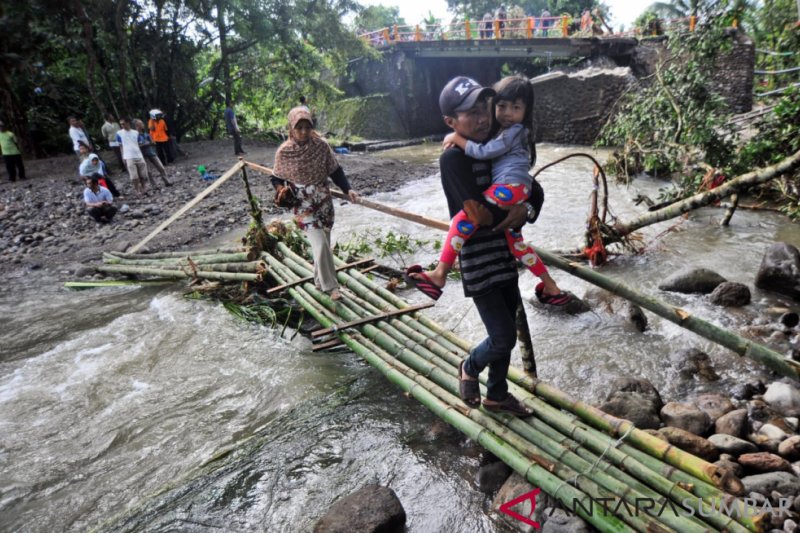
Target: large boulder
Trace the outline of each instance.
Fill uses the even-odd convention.
[[[702,436],[706,434],[712,426],[712,422],[708,414],[702,411],[695,406],[676,402],[668,402],[662,409],[660,414],[662,419],[666,425],[682,429],[691,433]]]
[[[589,533],[594,530],[582,519],[578,516],[570,514],[561,509],[555,509],[554,511],[548,510],[548,517],[547,521],[542,528],[542,533]]]
[[[717,286],[727,281],[727,280],[717,273],[707,269],[700,268],[683,271],[675,274],[669,277],[657,286],[660,290],[672,292],[709,294],[713,292]]]
[[[476,474],[475,480],[478,488],[482,493],[489,494],[493,493],[499,489],[512,473],[512,469],[502,461],[498,460],[481,466]]]
[[[787,243],[778,242],[771,245],[766,251],[762,259],[755,281],[756,287],[784,295],[800,301],[800,251],[794,246]]]
[[[763,399],[773,408],[785,416],[800,416],[800,389],[789,383],[775,382],[769,385]]]
[[[751,300],[751,294],[749,288],[744,284],[733,282],[725,282],[718,285],[713,291],[710,296],[710,301],[716,305],[726,307],[740,307],[749,304]]]
[[[399,500],[393,490],[376,484],[366,486],[334,503],[328,511],[317,523],[314,528],[314,533],[349,533],[354,531],[374,533],[385,533],[402,532],[405,526],[406,514]]]

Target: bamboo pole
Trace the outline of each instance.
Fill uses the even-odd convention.
[[[740,481],[730,473],[685,452],[633,427],[629,422],[622,420],[570,398],[560,391],[526,375],[512,366],[509,370],[509,379],[526,390],[536,392],[540,390],[546,394],[551,393],[555,399],[562,407],[582,415],[618,437],[631,430],[630,440],[643,449],[648,450],[662,458],[672,465],[684,469],[692,474],[684,477],[677,473],[670,477],[680,478],[681,482],[700,486],[698,482],[703,482],[715,487],[720,487],[734,494],[741,494],[743,487]],[[469,344],[421,314],[417,319],[436,333],[438,342],[452,342],[466,353],[471,349]],[[400,308],[409,306],[395,295],[378,286],[357,271],[351,270],[350,274],[374,292]],[[283,244],[279,244],[279,250],[286,255],[305,261]],[[723,494],[705,489],[699,495],[722,498]],[[590,428],[586,429],[606,438],[605,446],[609,445],[608,436]],[[348,288],[354,288],[340,272],[340,281],[344,282]],[[450,361],[457,366],[458,361]],[[577,405],[575,409],[569,408]]]
[[[234,247],[230,248],[225,248],[207,249],[180,251],[166,252],[140,253],[127,253],[112,251],[107,253],[125,259],[163,259],[193,257],[197,257],[203,255],[211,255],[247,252],[247,249],[240,247]]]
[[[172,270],[151,268],[147,268],[142,266],[126,265],[101,265],[95,268],[102,272],[122,274],[144,275],[168,278],[196,278],[220,280],[243,281],[261,281],[262,277],[260,274],[225,272],[209,272],[199,271],[188,273],[182,270]]]
[[[779,163],[743,174],[709,191],[700,193],[656,211],[650,212],[635,220],[627,223],[619,223],[614,226],[613,233],[609,238],[616,239],[626,236],[643,227],[679,216],[684,213],[705,206],[748,188],[764,183],[780,175],[792,172],[800,166],[800,150],[779,162]]]
[[[211,272],[244,272],[257,273],[264,270],[268,267],[264,261],[258,261],[223,263],[210,263],[190,264],[186,262],[148,265],[141,265],[122,263],[117,264],[124,266],[143,266],[149,268],[156,268],[168,270],[175,270],[194,271],[192,270]]]
[[[104,263],[109,264],[144,265],[173,265],[178,266],[189,265],[189,262],[199,265],[206,264],[223,263],[247,262],[253,259],[248,252],[239,252],[237,253],[212,255],[212,254],[195,257],[189,256],[185,258],[157,259],[128,259],[120,258],[110,254],[104,253],[103,258]]]
[[[653,297],[645,295],[613,279],[595,272],[576,263],[568,261],[539,247],[534,247],[539,256],[548,264],[610,291],[651,311],[703,337],[728,348],[741,355],[756,360],[785,376],[800,380],[800,363],[787,358],[763,345],[750,341],[694,316],[683,310],[664,303]],[[415,219],[411,214],[396,208],[390,208],[394,211],[403,214],[402,218],[441,229],[447,229],[448,225],[442,221],[424,222]],[[796,164],[800,166],[800,151],[798,151]],[[720,189],[724,185],[712,191]]]
[[[744,528],[736,524],[730,523],[730,520],[719,516],[711,519],[716,521],[718,526],[727,528],[732,531],[744,531]],[[384,346],[391,351],[397,354],[400,359],[404,362],[408,362],[405,358],[417,356],[412,355],[411,356],[407,350],[401,351],[400,346]],[[455,374],[455,368],[451,367],[449,369],[451,375],[448,376],[452,381],[449,385],[452,393],[457,390],[457,379],[451,374]],[[415,365],[415,369],[430,377],[434,377],[434,372],[430,366],[426,368],[418,368]],[[679,490],[681,489],[674,484],[665,480],[664,481],[668,486],[667,492]],[[626,478],[625,478],[628,485],[633,484],[639,484],[635,480]],[[689,493],[683,490],[683,493],[677,495],[681,497],[690,497]],[[274,270],[280,269],[280,263],[276,262],[273,266]],[[542,439],[542,435],[538,434],[532,436],[537,439],[537,442]],[[615,475],[623,477],[627,475],[620,471],[621,472],[615,472]],[[318,295],[322,294],[314,289],[310,289]],[[341,306],[336,306],[337,311],[341,311]],[[651,490],[646,487],[642,487],[642,490]],[[349,302],[351,298],[347,298],[345,303]],[[707,503],[704,509],[709,510]],[[680,528],[681,532],[687,528]],[[364,313],[369,313],[369,310],[365,310]],[[580,465],[586,466],[585,462]],[[595,457],[590,455],[589,459]],[[417,362],[417,366],[421,363]],[[373,335],[368,336],[373,337]]]
[[[240,161],[235,164],[219,178],[176,212],[156,228],[138,243],[128,250],[129,253],[135,253],[173,222],[205,198],[212,192],[218,188],[239,170],[243,167],[243,162]]]
[[[545,489],[555,493],[568,506],[573,500],[559,493],[573,488],[541,466],[536,460],[526,459],[526,463],[521,470],[515,456],[526,457],[515,450],[499,437],[461,413],[465,408],[460,406],[456,408],[445,403],[404,375],[398,368],[398,363],[393,361],[391,356],[384,352],[389,362],[382,360],[375,352],[383,350],[374,345],[367,349],[364,338],[357,345],[352,341],[361,335],[342,332],[339,337],[359,355],[381,371],[393,382],[402,386],[404,382],[410,385],[404,389],[434,412],[488,449],[532,482]],[[312,294],[323,301],[327,300],[328,305],[340,311],[342,306],[330,301],[327,295],[321,293],[308,283],[305,288],[298,287],[290,289],[290,294],[316,319],[322,324],[331,327],[334,323],[329,317],[331,311],[311,304]],[[616,517],[604,516],[597,513],[591,515],[583,513],[583,517],[601,530],[606,530],[608,517],[618,522]],[[272,259],[268,259],[272,268],[270,272],[273,276],[281,270],[279,261]],[[388,369],[404,378],[399,381],[383,370]],[[624,529],[611,529],[615,531],[630,531],[620,522],[616,524]],[[602,492],[596,488],[594,497],[604,497]],[[548,468],[559,468],[556,464],[547,461]],[[582,494],[577,500],[587,503],[588,499]],[[432,409],[431,404],[439,405],[443,410]],[[593,482],[587,483],[588,479],[584,479],[584,485],[596,486]],[[372,325],[366,325],[365,329],[375,329]],[[537,471],[535,477],[530,474],[531,470]],[[446,412],[455,416],[443,416]],[[282,279],[290,279],[284,274]],[[565,475],[575,475],[572,471]],[[564,467],[559,470],[564,474]],[[644,531],[641,527],[636,530]]]
[[[735,494],[740,494],[743,488],[739,480],[725,471],[720,471],[717,467],[668,444],[646,433],[634,428],[632,424],[607,414],[596,408],[570,398],[564,393],[524,374],[512,366],[509,371],[509,379],[513,382],[512,389],[518,394],[522,391],[541,392],[552,395],[555,402],[567,410],[583,415],[617,436],[631,432],[628,440],[661,457],[670,464],[686,470],[692,475],[652,462],[648,462],[655,470],[663,472],[670,479],[675,478],[678,482],[698,487],[696,493],[703,498],[724,498],[724,494],[714,487],[718,486]],[[418,315],[417,320],[428,324],[435,340],[424,341],[424,346],[446,360],[455,368],[470,349],[469,344],[457,337],[452,338],[460,345],[461,357],[458,352],[459,348],[442,339],[448,332],[423,315]],[[348,273],[339,273],[339,280],[350,289],[373,302],[379,292],[391,301],[408,305],[391,293],[380,288],[356,270],[352,270]],[[563,432],[577,431],[582,440],[591,442],[596,438],[602,439],[595,447],[606,448],[613,442],[608,435],[591,427],[577,428],[561,425]],[[279,244],[279,249],[290,259],[306,262],[284,245]],[[349,275],[357,276],[367,289],[359,289],[358,284],[350,282]],[[405,319],[406,324],[418,328],[416,321]],[[378,303],[376,310],[387,309],[386,303]],[[449,346],[445,349],[436,349],[442,343]],[[556,412],[556,418],[549,421],[558,424],[558,416]],[[639,450],[629,446],[631,453]],[[392,325],[400,326],[399,322],[393,321]],[[536,409],[542,406],[532,405]]]

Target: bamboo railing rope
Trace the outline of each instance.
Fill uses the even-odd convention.
[[[745,531],[745,528],[734,523],[728,518],[721,516],[716,516],[711,520],[716,522],[716,526],[724,528],[733,531]],[[457,391],[457,381],[455,377],[455,370],[451,369],[453,373],[446,375],[450,381],[449,386],[451,392]],[[621,477],[627,481],[629,485],[635,485],[638,483],[632,478],[626,478],[627,475],[619,471],[616,476]],[[586,467],[588,460],[597,460],[596,456],[591,455],[584,459],[578,458],[584,461],[583,467]],[[541,441],[544,437],[540,434],[536,434],[531,436],[539,441]],[[562,445],[558,445],[562,447],[560,453],[565,453],[565,449],[569,453],[573,453]],[[645,491],[651,491],[649,495],[652,496],[652,490],[642,485]],[[293,266],[302,274],[302,268],[298,267],[298,264]],[[521,424],[522,421],[512,420],[512,424]],[[430,369],[426,369],[425,375],[429,375],[432,373]],[[684,497],[688,496],[688,493],[685,492],[678,495]],[[679,530],[687,530],[684,523]],[[531,437],[530,433],[527,437]],[[563,456],[559,456],[559,458],[563,458]]]

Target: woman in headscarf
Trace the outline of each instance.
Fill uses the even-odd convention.
[[[314,129],[312,116],[306,107],[295,107],[288,113],[289,139],[280,146],[275,157],[273,184],[280,197],[284,187],[291,187],[300,203],[294,207],[295,218],[299,227],[305,231],[311,244],[314,262],[314,277],[316,286],[336,301],[341,297],[338,286],[330,241],[330,235],[334,220],[334,209],[329,184],[331,179],[352,201],[357,201],[358,195],[351,187],[330,146]]]

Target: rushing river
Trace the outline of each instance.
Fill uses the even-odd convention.
[[[217,304],[185,299],[178,287],[101,289],[74,293],[61,287],[62,280],[44,277],[4,284],[0,290],[0,531],[72,531],[142,529],[160,531],[308,531],[334,500],[374,481],[395,489],[408,514],[408,532],[495,532],[487,499],[474,489],[473,476],[479,461],[477,448],[389,383],[351,352],[312,354],[309,340],[240,322]],[[601,400],[610,378],[639,375],[653,382],[666,400],[681,400],[698,387],[680,380],[668,355],[682,348],[696,347],[709,353],[721,380],[702,389],[727,392],[734,383],[765,377],[760,367],[648,313],[650,328],[643,334],[632,332],[620,318],[593,312],[576,317],[549,315],[536,307],[527,308],[540,376],[579,398]],[[643,256],[617,258],[602,272],[732,330],[751,322],[762,308],[783,304],[775,296],[755,290],[750,308],[735,313],[710,305],[704,297],[659,293],[657,283],[669,274],[689,266],[708,268],[751,287],[765,247],[778,239],[800,246],[800,228],[775,213],[738,210],[728,228],[717,225],[725,211],[708,207],[659,237],[675,220],[647,228],[641,233],[649,244]],[[540,221],[524,230],[528,240],[549,249],[573,249],[581,240],[591,189],[591,164],[586,160],[571,160],[540,175],[547,198]],[[366,230],[394,231],[433,241],[441,233],[352,205],[338,206],[335,236],[344,241]],[[439,304],[427,313],[465,338],[478,342],[484,334],[477,312],[463,297],[459,282],[451,282]],[[440,219],[448,215],[437,176],[371,199]],[[642,178],[629,187],[611,185],[611,209],[626,221],[644,211],[631,200],[640,192],[655,198],[660,182]],[[438,147],[415,147],[378,155],[410,159],[435,159]],[[562,287],[581,296],[590,285],[556,270],[552,273]],[[574,150],[563,147],[541,146],[539,160],[546,163]],[[534,279],[524,272],[519,279],[524,298],[533,295]],[[436,254],[424,250],[408,261],[432,262]],[[417,292],[405,294],[413,303],[426,300]]]

